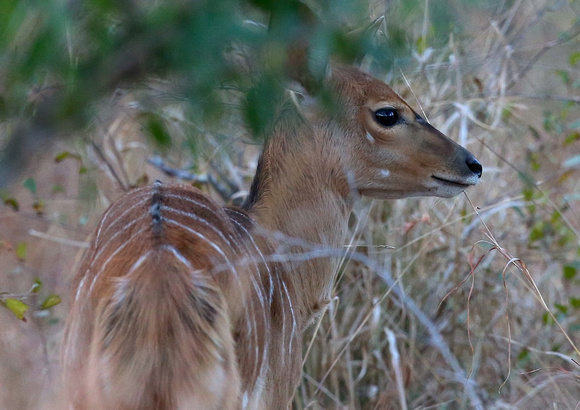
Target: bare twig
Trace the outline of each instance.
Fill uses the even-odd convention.
[[[93,141],[89,140],[90,145],[95,151],[100,160],[104,163],[111,174],[118,183],[120,188],[125,192],[129,190],[127,184],[123,182],[106,157],[99,146]]]
[[[173,177],[186,181],[190,181],[194,183],[199,183],[204,184],[208,183],[208,175],[195,173],[175,168],[168,166],[162,158],[157,156],[153,156],[155,157],[148,158],[147,162],[163,172],[167,175]]]
[[[66,239],[57,237],[38,231],[34,229],[30,229],[28,232],[29,235],[41,238],[52,242],[61,244],[73,247],[82,248],[88,248],[90,243]]]
[[[577,21],[575,24],[563,33],[557,38],[544,44],[544,46],[533,56],[525,67],[512,78],[505,88],[507,90],[511,89],[535,64],[547,51],[554,47],[571,40],[580,34],[580,21]]]
[[[217,191],[217,192],[224,201],[229,201],[233,194],[239,191],[239,187],[219,171],[216,167],[212,166],[212,169],[225,181],[228,186],[227,187],[222,184],[210,173],[204,173],[200,174],[174,168],[167,165],[161,157],[156,156],[154,157],[148,158],[147,162],[163,172],[167,175],[173,177],[186,181],[190,181],[194,183],[204,184],[208,184]]]

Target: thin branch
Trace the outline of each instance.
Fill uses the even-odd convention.
[[[82,248],[89,248],[89,243],[80,241],[71,240],[54,236],[38,231],[34,229],[30,229],[28,232],[29,235],[41,238],[52,242],[61,244],[73,247]]]
[[[100,147],[93,141],[89,140],[90,145],[95,151],[102,162],[104,162],[107,168],[119,185],[121,189],[126,193],[129,189],[125,183],[121,179],[102,151]]]
[[[165,173],[166,175],[186,181],[190,181],[194,183],[204,184],[209,184],[220,196],[226,203],[237,192],[239,192],[239,188],[236,184],[232,182],[215,167],[211,164],[213,170],[225,181],[228,187],[225,186],[218,181],[214,176],[209,173],[204,173],[200,174],[174,168],[167,165],[161,157],[156,156],[154,157],[148,158],[147,162],[151,165]]]
[[[512,88],[535,64],[547,51],[554,47],[571,40],[580,34],[580,21],[577,21],[574,25],[559,36],[558,38],[548,42],[542,47],[538,53],[536,53],[524,68],[520,72],[516,74],[508,84],[504,90],[508,90]]]
[[[158,156],[155,156],[147,159],[147,163],[151,165],[160,170],[170,177],[174,177],[186,181],[190,181],[194,183],[207,184],[208,182],[208,175],[195,173],[175,168],[168,166],[162,158]]]

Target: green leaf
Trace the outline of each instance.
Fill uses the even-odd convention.
[[[37,200],[39,201],[35,201],[32,206],[38,215],[42,215],[44,211],[45,207],[45,202],[42,200]]]
[[[543,221],[539,221],[534,224],[534,225],[531,230],[529,236],[529,240],[530,242],[534,242],[545,237],[545,226]]]
[[[508,106],[508,107],[503,108],[501,113],[501,117],[504,122],[508,122],[512,116],[512,108]]]
[[[555,70],[556,74],[560,77],[564,85],[567,85],[570,81],[569,72],[565,70]]]
[[[569,62],[571,66],[576,66],[580,61],[580,52],[574,52],[570,55],[569,60]]]
[[[563,145],[566,146],[571,144],[576,141],[580,139],[580,133],[578,132],[573,132],[569,134],[568,134],[565,139]]]
[[[418,38],[416,43],[417,49],[417,51],[419,55],[423,55],[427,47],[427,41],[425,37],[423,36],[422,36]]]
[[[571,297],[569,300],[571,306],[576,309],[580,308],[580,298],[577,298]]]
[[[537,153],[531,153],[529,156],[529,162],[533,171],[538,171],[541,169],[541,165],[539,161],[539,154]]]
[[[568,307],[564,305],[556,303],[554,305],[556,309],[565,314],[567,313],[568,309]]]
[[[11,207],[16,211],[19,211],[19,205],[18,201],[15,198],[11,197],[7,197],[3,199],[4,204]]]
[[[36,181],[32,178],[28,178],[23,182],[23,186],[31,192],[31,193],[36,194],[37,192],[37,188]]]
[[[542,320],[544,324],[548,325],[552,325],[555,323],[553,318],[550,316],[548,312],[545,312],[542,317]]]
[[[27,253],[27,244],[24,242],[19,242],[16,249],[16,256],[22,261],[24,261],[26,259]]]
[[[56,163],[60,163],[61,162],[67,158],[69,158],[71,155],[67,150],[56,155],[54,160]]]
[[[24,314],[28,309],[28,306],[20,300],[12,298],[9,298],[5,300],[5,304],[6,308],[10,310],[19,320],[21,320],[25,321]]]
[[[171,144],[171,137],[168,133],[165,125],[163,121],[160,117],[153,115],[149,115],[149,117],[147,120],[146,128],[152,138],[159,146],[164,147],[169,147]]]
[[[563,268],[563,274],[564,278],[568,280],[572,280],[576,275],[577,271],[575,267],[570,265],[564,265]]]
[[[59,153],[55,156],[54,160],[56,163],[60,163],[69,158],[77,160],[82,163],[82,159],[80,155],[79,154],[75,154],[68,151],[64,151]]]
[[[48,296],[43,302],[40,309],[44,310],[48,309],[61,303],[61,297],[55,294]]]
[[[35,278],[32,288],[32,293],[38,293],[42,288],[43,283],[40,278]]]
[[[535,190],[533,187],[527,186],[522,189],[522,193],[526,201],[530,201],[532,200],[534,196]]]

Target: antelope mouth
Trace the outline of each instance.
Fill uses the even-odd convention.
[[[470,186],[474,185],[475,184],[464,180],[460,182],[461,181],[455,181],[433,175],[431,177],[437,181],[445,185],[465,189]]]

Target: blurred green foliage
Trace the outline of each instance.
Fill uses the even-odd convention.
[[[224,101],[224,90],[235,91],[245,125],[254,137],[263,137],[282,93],[286,78],[294,76],[293,70],[306,69],[313,89],[325,73],[328,60],[352,63],[370,55],[374,63],[384,69],[411,62],[412,50],[442,45],[449,41],[449,34],[459,35],[464,32],[461,21],[454,18],[459,7],[488,7],[485,2],[462,0],[430,3],[430,23],[420,35],[410,32],[408,23],[419,18],[427,6],[423,0],[386,1],[378,11],[377,3],[370,0],[220,0],[174,1],[50,0],[39,2],[28,0],[3,0],[0,5],[0,187],[5,186],[27,159],[52,138],[85,129],[96,116],[98,102],[110,97],[115,90],[142,84],[153,79],[160,79],[174,85],[175,96],[188,102],[187,120],[200,123],[224,121]],[[162,147],[171,143],[171,137],[161,116],[153,110],[146,117],[144,127]],[[306,67],[302,67],[294,52],[296,46],[309,45]]]
[[[247,124],[255,135],[262,134],[264,126],[273,115],[274,102],[280,96],[291,58],[288,53],[294,45],[309,41],[309,69],[315,79],[320,77],[330,56],[350,63],[377,48],[371,40],[374,34],[364,31],[352,32],[351,28],[368,22],[368,4],[364,1],[328,0],[306,5],[300,1],[248,0],[212,0],[156,2],[152,1],[54,0],[39,2],[24,0],[6,0],[0,3],[0,155],[1,187],[9,180],[8,171],[19,166],[19,162],[50,138],[84,128],[95,117],[95,103],[110,96],[116,89],[158,78],[176,82],[180,97],[188,100],[197,121],[220,121],[220,91],[226,88],[240,91]],[[155,139],[163,145],[169,142],[161,120],[148,116],[147,125]],[[386,61],[386,54],[374,53]]]

